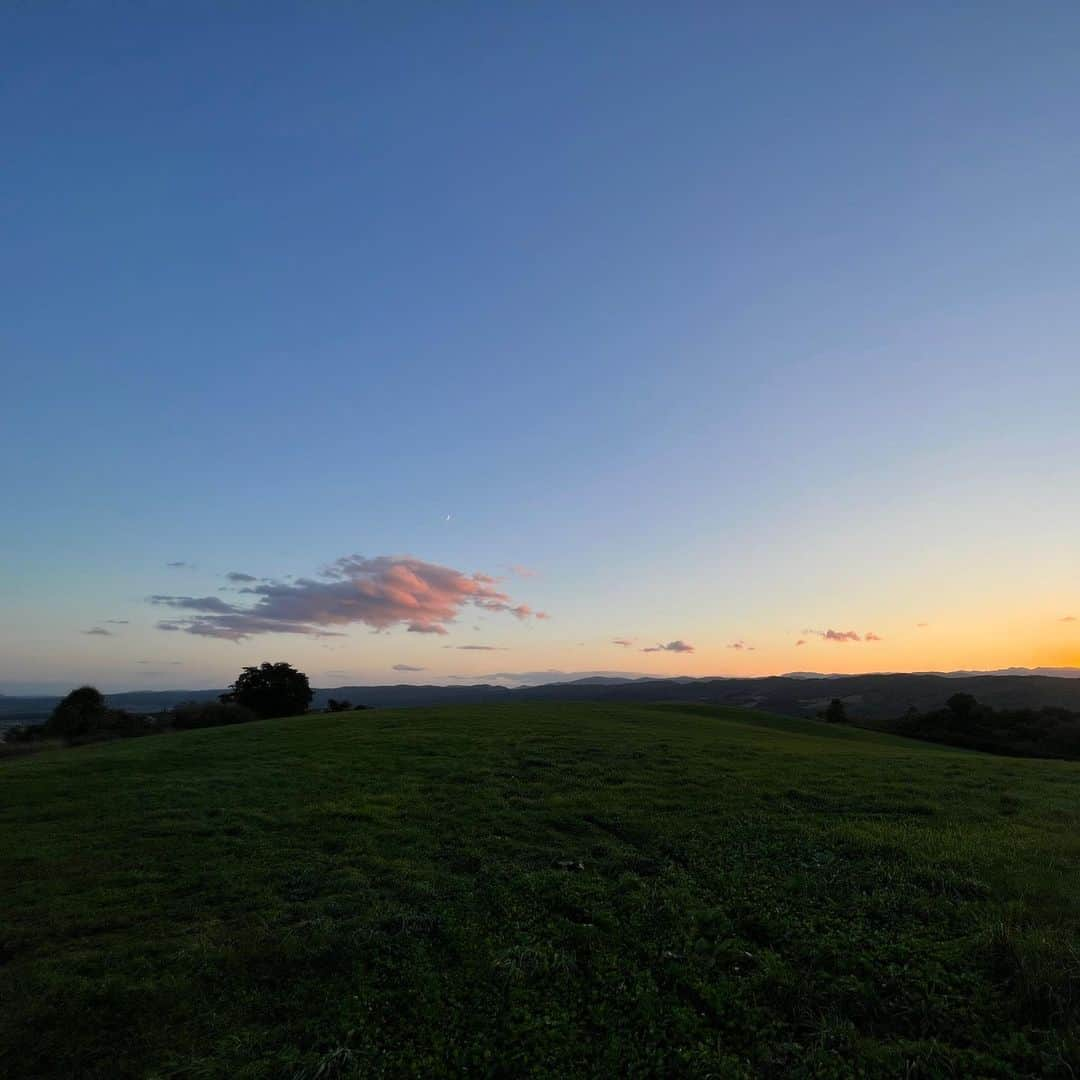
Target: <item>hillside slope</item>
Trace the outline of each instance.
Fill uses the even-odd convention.
[[[520,704],[317,716],[53,752],[0,765],[0,1076],[17,1077],[365,1077],[385,1075],[1066,1076],[1079,1065],[1073,1008],[1080,873],[1080,765],[991,758],[808,721],[699,706]]]

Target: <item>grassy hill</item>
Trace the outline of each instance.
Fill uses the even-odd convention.
[[[290,719],[61,751],[0,763],[0,1076],[18,1077],[323,1078],[415,1075],[1072,1076],[1080,1064],[1074,1002],[1080,971],[1080,764],[987,757],[809,721],[696,705],[521,704],[373,712]]]

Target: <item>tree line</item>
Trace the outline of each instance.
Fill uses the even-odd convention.
[[[73,690],[58,703],[45,723],[11,728],[4,734],[6,743],[26,743],[44,740],[61,739],[70,744],[147,735],[173,730],[187,730],[299,715],[309,712],[313,694],[307,675],[284,662],[266,663],[245,668],[218,701],[184,702],[160,714],[142,714],[110,707],[105,696],[95,687],[87,685]],[[366,708],[348,701],[330,698],[325,712],[341,712]]]

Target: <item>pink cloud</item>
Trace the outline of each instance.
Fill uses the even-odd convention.
[[[805,639],[798,639],[795,644],[797,647],[806,645],[807,643]]]
[[[663,644],[658,644],[654,647],[646,647],[640,651],[648,653],[663,651],[667,651],[679,653],[691,653],[695,651],[693,646],[681,640],[676,640]]]
[[[407,556],[381,556],[369,558],[353,554],[338,560],[315,578],[297,578],[291,581],[263,581],[240,591],[255,598],[250,606],[231,605],[216,597],[154,596],[150,602],[195,613],[158,624],[160,628],[237,641],[258,634],[275,632],[323,636],[333,633],[328,628],[360,623],[380,632],[402,624],[412,633],[446,635],[447,628],[466,607],[479,607],[486,611],[513,615],[518,620],[549,617],[543,612],[535,612],[526,604],[518,603],[498,588],[495,577],[480,573],[470,574]]]
[[[867,632],[864,637],[864,641],[869,642],[879,642],[883,639],[878,635],[872,632]]]

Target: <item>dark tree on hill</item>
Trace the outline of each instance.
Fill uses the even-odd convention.
[[[48,733],[68,738],[91,734],[108,725],[109,713],[103,696],[95,687],[83,686],[72,691],[57,704],[45,726]]]
[[[970,728],[975,717],[979,706],[976,698],[969,693],[959,692],[954,694],[947,700],[946,705],[954,726],[962,730]]]
[[[230,692],[221,696],[222,702],[228,704],[234,703],[250,709],[262,718],[274,718],[300,714],[306,712],[313,696],[307,676],[284,662],[274,663],[264,662],[259,667],[247,666],[231,687]]]
[[[331,713],[351,711],[354,707],[350,701],[346,700],[341,700],[329,698],[327,702],[327,712]]]
[[[838,698],[833,698],[824,713],[824,718],[827,722],[836,723],[842,723],[847,721],[846,710],[843,701]]]

